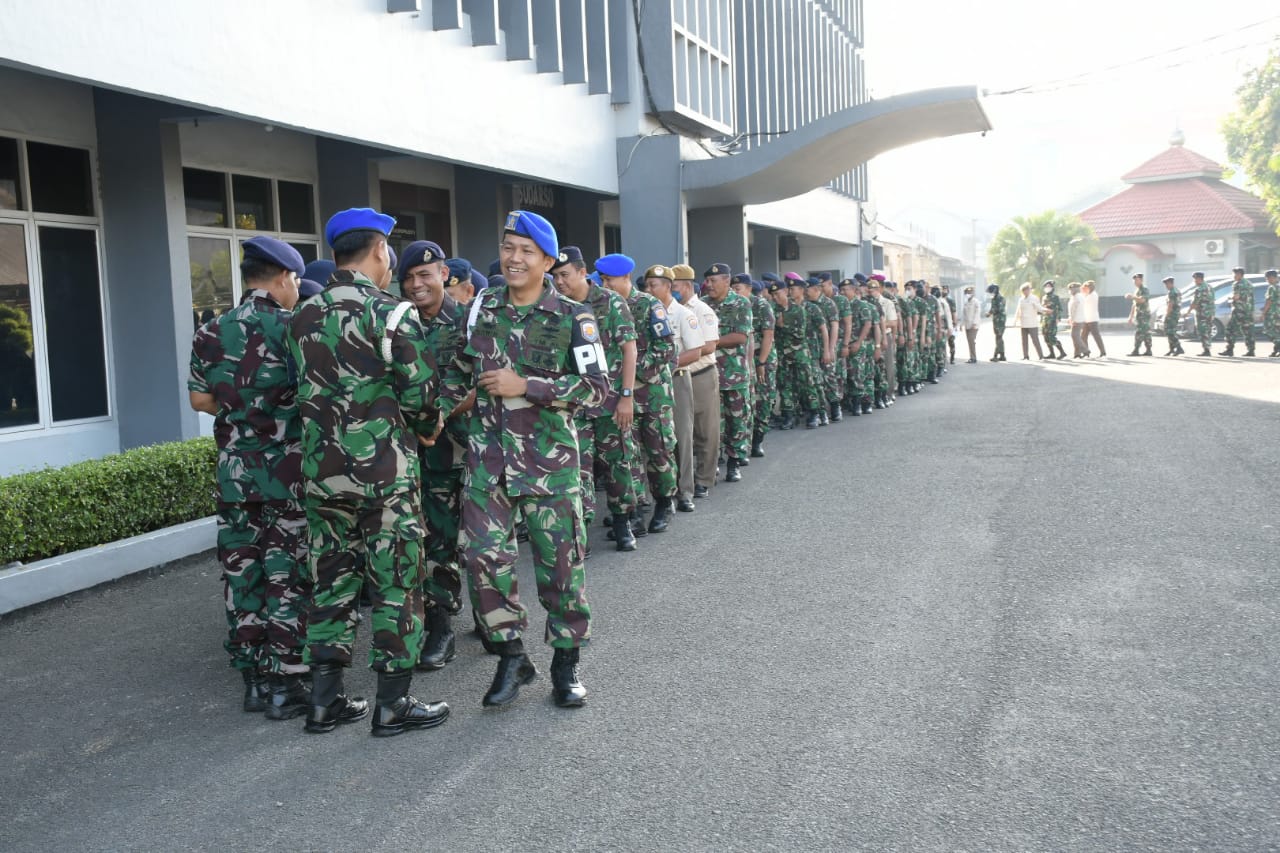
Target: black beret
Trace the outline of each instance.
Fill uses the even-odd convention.
[[[704,273],[704,278],[710,277],[716,275],[731,275],[731,269],[727,264],[721,263],[713,263]]]
[[[257,236],[244,241],[242,248],[245,258],[273,265],[292,272],[301,277],[305,271],[305,263],[297,250],[284,241],[268,236]]]
[[[752,282],[750,275],[746,273],[735,274],[731,279],[731,283],[738,284],[745,284],[750,286]]]
[[[397,279],[403,282],[409,270],[422,265],[446,260],[445,254],[439,245],[431,241],[420,240],[411,243],[404,248],[397,270]]]

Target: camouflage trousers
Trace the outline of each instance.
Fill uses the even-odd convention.
[[[797,415],[817,411],[823,407],[823,397],[818,387],[812,362],[807,351],[794,351],[779,355],[777,385],[781,411],[785,414]]]
[[[840,374],[842,373],[839,355],[837,349],[836,356],[830,364],[822,365],[823,385],[825,400],[828,404],[839,402],[841,398],[841,388],[843,384]]]
[[[676,441],[675,430],[674,396],[670,382],[649,385],[649,396],[644,411],[637,414],[634,429],[637,466],[642,462],[651,493],[655,498],[674,497],[678,491],[675,449]]]
[[[501,485],[496,490],[463,488],[460,543],[462,556],[476,593],[476,616],[491,642],[504,642],[521,638],[528,625],[528,613],[520,600],[516,567],[518,553],[513,528],[519,514],[528,525],[538,597],[547,614],[543,639],[555,648],[572,648],[586,644],[590,636],[590,613],[585,591],[583,559],[586,537],[578,491],[552,495],[509,496]]]
[[[778,361],[775,359],[757,367],[758,375],[753,396],[753,432],[762,435],[768,432],[770,420],[778,403]]]
[[[350,665],[357,626],[356,603],[363,585],[367,580],[372,604],[372,642],[369,667],[380,672],[403,672],[416,665],[423,638],[423,542],[425,535],[418,492],[405,492],[369,500],[307,499],[306,507],[310,538],[309,563],[315,586],[308,618],[306,659],[309,664],[332,662]]]
[[[1134,339],[1134,349],[1136,351],[1145,346],[1146,349],[1150,349],[1152,342],[1150,319],[1149,315],[1145,316],[1138,316],[1135,321],[1136,325]]]
[[[1255,340],[1252,319],[1248,314],[1233,310],[1225,331],[1226,341],[1229,346],[1233,346],[1236,339],[1242,336],[1247,348],[1252,349],[1255,345]]]
[[[1196,315],[1196,332],[1203,349],[1209,349],[1210,343],[1213,337],[1213,314],[1207,313]]]
[[[883,351],[880,359],[874,359],[874,346],[873,349],[873,381],[874,389],[877,394],[887,393],[889,390],[889,366],[892,362],[891,356],[884,355]]]
[[[222,567],[228,636],[224,644],[234,668],[279,673],[298,673],[308,671],[302,656],[306,627],[306,609],[312,592],[306,565],[307,516],[299,503],[290,502],[259,502],[251,503],[218,503],[217,555]]]
[[[580,465],[580,484],[584,521],[588,523],[595,518],[596,506],[595,474],[596,458],[594,418],[575,416],[574,420],[577,436]]]
[[[441,471],[424,470],[422,503],[425,531],[423,546],[426,567],[424,590],[426,604],[440,606],[455,614],[461,610],[461,574],[458,556],[458,540],[460,521],[459,499],[463,472],[459,467]]]
[[[1173,351],[1180,349],[1178,333],[1178,328],[1180,324],[1180,315],[1176,314],[1166,315],[1165,326],[1165,331],[1167,343],[1170,350]]]
[[[873,359],[874,345],[865,341],[861,346],[857,347],[855,351],[851,351],[847,359],[847,381],[848,396],[851,401],[864,396],[871,396],[874,391],[874,364]]]
[[[584,471],[603,469],[606,486],[607,505],[611,514],[628,514],[635,508],[638,488],[633,476],[632,463],[634,456],[634,438],[630,431],[625,435],[619,428],[611,412],[593,419],[594,451],[592,464],[583,463]],[[594,482],[592,486],[592,518],[594,518]]]
[[[1041,331],[1046,347],[1050,354],[1054,353],[1055,349],[1061,346],[1058,342],[1058,331],[1056,322],[1043,322],[1041,325]]]
[[[995,350],[994,357],[1004,357],[1005,353],[1004,346],[1003,335],[1005,331],[1005,321],[993,319],[993,329],[995,341]]]
[[[934,361],[935,367],[940,368],[948,363],[948,346],[949,336],[944,335],[935,342],[934,349]]]
[[[1263,330],[1267,337],[1274,343],[1280,346],[1280,315],[1274,315],[1264,318]]]
[[[721,445],[727,457],[740,460],[747,459],[749,455],[754,414],[751,408],[750,394],[747,386],[740,389],[720,389],[721,399]]]

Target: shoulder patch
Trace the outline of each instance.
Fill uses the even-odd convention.
[[[574,317],[578,323],[583,340],[589,343],[595,342],[599,340],[599,333],[593,313],[579,313]]]

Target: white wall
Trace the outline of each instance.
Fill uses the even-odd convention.
[[[217,3],[192,0],[157,5],[149,0],[114,0],[110,3],[88,3],[81,0],[8,3],[0,20],[0,60],[61,76],[268,123],[492,169],[513,170],[531,177],[606,193],[617,193],[614,114],[607,95],[587,95],[585,85],[563,86],[559,74],[535,74],[533,61],[506,61],[504,46],[472,48],[467,30],[431,31],[429,15],[387,14],[385,0],[223,0]],[[518,159],[511,154],[513,139],[522,147]],[[572,115],[572,126],[551,119]]]
[[[183,166],[256,174],[316,184],[318,180],[315,139],[312,135],[275,127],[270,132],[263,123],[220,117],[208,117],[195,122],[185,121],[178,124]]]
[[[825,188],[819,188],[799,196],[765,204],[745,206],[746,219],[751,224],[776,228],[782,231],[813,236],[844,243],[857,244],[861,241],[861,211],[858,202]]]

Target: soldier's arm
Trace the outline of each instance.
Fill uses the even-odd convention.
[[[217,407],[216,402],[212,394],[203,392],[193,391],[189,391],[189,402],[192,409],[198,412],[202,412],[211,415],[217,415]]]
[[[775,333],[773,328],[765,328],[762,332],[761,337],[761,341],[757,358],[757,363],[764,362],[769,358],[774,346]]]
[[[463,340],[454,350],[454,356],[448,363],[440,365],[439,390],[438,404],[442,416],[446,419],[467,411],[475,404],[475,385],[474,366],[470,357],[465,354],[466,344],[465,338],[466,334],[465,315],[458,317],[456,333],[463,336]]]
[[[572,351],[567,355],[568,370],[555,378],[531,377],[525,380],[524,397],[532,403],[548,407],[561,408],[592,407],[604,404],[609,385],[603,348],[600,344],[598,333],[587,331],[584,321],[594,327],[594,319],[589,311],[582,311],[573,318]]]
[[[852,328],[853,326],[853,319],[852,310],[841,318],[843,339],[846,343],[847,348],[853,336]]]
[[[191,408],[196,411],[212,415],[217,415],[217,404],[206,376],[206,363],[199,353],[202,344],[201,335],[202,330],[197,332],[193,342],[191,357],[189,363],[189,375],[188,379],[189,401]]]
[[[436,433],[441,413],[437,407],[440,374],[434,356],[430,350],[420,321],[415,312],[408,312],[401,319],[391,338],[392,361],[391,366],[396,397],[409,425],[420,435],[430,436]]]
[[[728,334],[723,333],[726,324],[722,322],[721,336],[717,343],[717,348],[732,348],[746,344],[751,328],[751,315],[749,309],[745,311],[737,311],[729,315],[727,325],[729,329]]]

